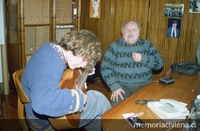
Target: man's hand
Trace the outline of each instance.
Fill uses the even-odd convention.
[[[85,106],[87,103],[87,95],[83,93],[82,92],[84,99],[84,105],[82,109],[79,111],[82,112],[83,111]]]
[[[87,95],[86,94],[82,94],[84,95],[84,106],[87,102]]]
[[[87,85],[86,81],[84,85],[85,89],[87,89]]]
[[[79,89],[79,90],[83,96],[84,98],[84,106],[87,102],[87,96],[84,92],[83,94],[83,91]],[[86,83],[85,84],[86,86]]]
[[[121,88],[117,90],[112,93],[111,98],[112,101],[118,101],[118,96],[120,96],[123,101],[123,98],[122,93],[125,94],[124,90]]]
[[[132,55],[132,59],[133,57],[134,61],[139,62],[142,60],[142,54],[141,53],[137,53],[133,52]]]
[[[89,75],[88,73],[89,76],[95,74],[95,70],[96,70],[93,66],[93,68],[89,70]]]

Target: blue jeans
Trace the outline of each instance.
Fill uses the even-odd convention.
[[[111,106],[109,102],[105,96],[101,93],[97,91],[92,90],[88,90],[86,94],[87,94],[87,104],[86,104],[84,109],[82,113],[81,114],[80,123],[78,127],[79,128],[83,127],[88,131],[101,131],[101,117],[104,113],[106,111],[111,108]],[[29,126],[34,130],[50,131],[54,131],[56,129],[53,129],[53,128],[48,120],[32,119],[27,115]],[[39,128],[40,127],[42,128]]]
[[[104,113],[106,111],[111,108],[111,106],[109,102],[105,96],[99,92],[92,90],[91,90],[87,92],[88,100],[83,112],[81,114],[81,118],[79,127],[83,127],[84,126],[87,131],[101,131],[101,117]],[[88,125],[86,126],[84,125]]]

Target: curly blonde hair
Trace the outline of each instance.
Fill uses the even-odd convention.
[[[69,50],[73,52],[73,55],[77,56],[81,56],[83,59],[83,60],[88,62],[88,66],[93,66],[100,60],[102,52],[100,45],[100,43],[97,39],[96,37],[91,31],[82,29],[83,30],[78,30],[69,32],[65,34],[63,38],[62,38],[58,44],[65,50]]]

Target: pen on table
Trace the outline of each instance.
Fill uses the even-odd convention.
[[[141,113],[134,114],[133,116],[129,116],[132,117],[136,117],[140,116],[144,114],[144,112],[139,112]]]

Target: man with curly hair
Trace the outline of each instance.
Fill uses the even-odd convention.
[[[100,44],[93,33],[87,30],[79,30],[77,31],[73,31],[68,33],[62,38],[60,42],[48,42],[44,44],[34,53],[29,61],[26,66],[21,80],[23,89],[30,100],[30,102],[25,104],[25,109],[28,120],[29,126],[34,130],[46,130],[50,131],[54,130],[48,119],[50,117],[59,117],[64,116],[68,114],[75,113],[80,113],[80,122],[77,128],[82,127],[89,131],[101,131],[101,117],[103,113],[111,107],[110,103],[104,95],[99,92],[91,90],[85,93],[80,89],[76,87],[81,86],[76,83],[74,88],[70,89],[66,87],[61,89],[60,84],[64,71],[68,68],[72,69],[89,69],[88,75],[93,75],[95,70],[94,66],[101,57],[101,53]]]

